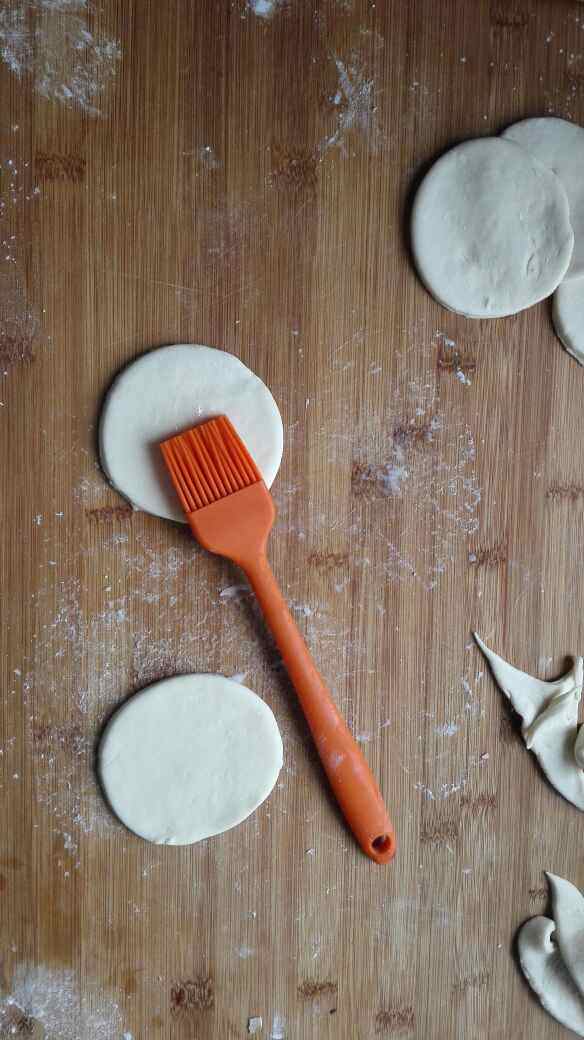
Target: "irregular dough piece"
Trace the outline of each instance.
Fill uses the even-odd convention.
[[[576,887],[567,881],[547,872],[552,898],[554,920],[544,917],[536,917],[526,922],[519,931],[518,948],[522,971],[546,1010],[563,1025],[584,1038],[584,898]]]
[[[584,1006],[579,992],[572,980],[564,964],[561,954],[551,938],[555,928],[554,920],[539,916],[531,919],[524,924],[520,930],[518,938],[518,951],[522,970],[529,984],[536,994],[545,1010],[559,1022],[584,1038]]]
[[[558,176],[567,194],[570,212],[570,220],[575,236],[574,250],[565,279],[584,277],[584,128],[555,116],[522,120],[503,131],[502,137],[516,143]]]
[[[411,233],[414,258],[421,278],[434,297],[447,308],[470,317],[500,317],[516,313],[550,295],[562,280],[568,268],[573,248],[574,236],[570,225],[568,199],[559,179],[542,164],[513,142],[496,137],[467,141],[450,150],[435,163],[422,182],[414,202]]]
[[[562,958],[570,973],[571,978],[584,997],[584,899],[578,889],[568,881],[547,872],[552,895],[553,912],[557,933],[557,942]]]
[[[558,337],[565,348],[580,364],[584,364],[584,278],[566,281],[560,285],[554,294],[552,312],[554,328]]]
[[[135,507],[157,516],[185,523],[185,517],[163,462],[159,447],[161,441],[209,418],[222,414],[227,415],[244,441],[269,487],[277,474],[283,452],[283,428],[279,410],[269,390],[244,364],[230,353],[200,345],[176,345],[158,349],[141,356],[117,377],[106,396],[100,421],[99,440],[102,466],[109,480]]]
[[[283,762],[282,740],[271,709],[254,693],[232,680],[217,675],[183,675],[156,683],[131,698],[111,717],[100,743],[97,768],[109,804],[128,829],[150,841],[162,844],[181,845],[190,844],[234,827],[248,817],[271,793]]]
[[[573,665],[563,677],[553,682],[538,680],[513,667],[488,648],[475,632],[475,639],[489,663],[496,681],[522,719],[522,734],[527,748],[534,752],[545,775],[559,793],[578,808],[584,811],[584,727],[578,728],[578,709],[584,678],[584,663],[582,657],[575,658]]]

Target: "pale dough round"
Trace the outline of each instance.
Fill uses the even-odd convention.
[[[430,292],[445,307],[469,317],[500,317],[517,313],[551,294],[566,274],[573,248],[573,236],[566,193],[556,175],[513,142],[497,138],[484,138],[466,142],[452,149],[437,161],[423,180],[414,201],[411,232],[414,257],[419,274]]]
[[[556,333],[565,348],[580,364],[584,364],[584,278],[564,281],[554,293],[552,311],[553,322]]]
[[[555,173],[562,183],[568,197],[571,223],[575,238],[574,248],[570,264],[565,277],[569,279],[584,277],[584,129],[563,119],[554,117],[525,119],[509,127],[501,134],[505,138],[515,142]]]
[[[134,696],[117,711],[106,727],[98,751],[98,769],[104,792],[114,812],[130,830],[149,841],[161,844],[182,845],[191,844],[232,828],[248,817],[270,795],[283,763],[282,739],[272,711],[257,695],[235,681],[217,675],[193,674],[162,680]]]
[[[283,448],[283,430],[281,417],[274,398],[262,381],[234,356],[223,351],[200,345],[174,345],[154,350],[140,357],[119,374],[106,396],[100,421],[99,438],[101,462],[108,479],[137,509],[168,519],[185,523],[185,517],[163,462],[159,446],[161,441],[209,418],[224,414],[230,419],[253,457],[268,487],[272,484],[280,465]]]

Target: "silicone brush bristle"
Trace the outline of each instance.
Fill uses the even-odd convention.
[[[185,513],[192,513],[262,480],[261,475],[253,459],[228,418],[222,416],[203,423],[162,443],[161,448],[165,461]]]

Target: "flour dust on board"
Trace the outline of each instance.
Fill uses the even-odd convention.
[[[0,58],[19,79],[31,77],[35,92],[46,98],[95,116],[100,114],[99,100],[111,80],[115,77],[121,56],[120,42],[101,31],[90,31],[88,18],[90,10],[88,0],[17,0],[0,8]]]
[[[354,406],[343,387],[347,387],[354,361],[343,362],[345,348],[350,348],[352,340],[331,351],[331,372],[320,397],[331,417],[310,435],[331,466],[350,468],[350,493],[346,502],[335,502],[335,515],[321,514],[321,526],[350,538],[352,567],[365,570],[373,579],[418,585],[431,593],[457,558],[468,558],[469,542],[478,534],[481,491],[476,468],[476,441],[463,407],[436,378],[436,341],[422,351],[413,350],[405,357],[402,372],[385,392],[385,405],[376,413],[364,408],[355,414]],[[371,385],[384,378],[384,359],[371,365],[366,378]],[[369,531],[369,542],[364,552],[363,531]],[[287,515],[285,502],[282,519]]]
[[[0,1000],[0,1034],[37,1037],[49,1040],[120,1040],[131,1035],[123,1031],[122,1015],[118,1004],[110,995],[85,987],[81,988],[74,972],[67,969],[49,969],[43,966],[37,967],[22,963],[16,967],[8,995]]]
[[[268,20],[272,18],[275,13],[283,6],[284,0],[248,0],[247,7],[250,13],[264,20]]]
[[[31,242],[21,234],[25,216],[31,219],[41,195],[40,188],[34,184],[32,162],[22,156],[22,142],[19,138],[20,126],[14,126],[0,129],[0,376],[5,376],[14,365],[26,363],[32,359],[36,345],[41,338],[41,314],[28,297],[30,276],[25,273],[30,270]]]
[[[377,151],[380,140],[380,133],[377,121],[377,106],[374,80],[366,72],[359,56],[356,52],[352,52],[348,59],[343,60],[337,55],[330,56],[337,70],[337,87],[330,99],[336,113],[336,129],[320,143],[319,150],[321,157],[328,151],[336,147],[345,155],[347,134],[353,130],[359,133],[367,140],[372,151]]]

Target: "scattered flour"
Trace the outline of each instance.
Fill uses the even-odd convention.
[[[284,1040],[286,1034],[285,1031],[285,1018],[280,1014],[276,1012],[273,1016],[270,1034],[270,1040]]]
[[[225,601],[237,599],[243,596],[247,596],[251,595],[251,590],[248,584],[238,584],[223,588],[219,594],[221,600]]]
[[[0,262],[0,367],[7,371],[15,364],[32,360],[35,342],[40,336],[41,324],[38,312],[28,301],[25,285],[25,278],[12,254],[7,254]],[[0,185],[2,178],[3,168],[0,162]],[[2,202],[0,196],[0,221],[2,217]],[[3,248],[7,248],[6,244],[1,243]]]
[[[330,531],[343,530],[352,542],[352,566],[395,583],[413,582],[432,592],[453,562],[463,557],[464,543],[478,532],[481,491],[476,471],[475,436],[462,409],[451,402],[442,406],[443,383],[436,376],[435,358],[425,352],[414,352],[407,358],[403,377],[388,390],[386,407],[375,414],[362,411],[356,420],[350,403],[346,407],[338,385],[344,377],[340,368],[323,389],[324,400],[330,393],[336,420],[312,432],[331,466],[351,464],[351,492],[348,511],[336,505],[334,513],[322,513],[322,526]],[[372,532],[368,554],[365,558],[361,544],[364,527]],[[353,342],[354,337],[331,351],[333,369],[344,348]],[[287,502],[283,503],[284,518],[290,510]]]
[[[414,784],[414,788],[428,801],[441,801],[463,791],[468,783],[471,770],[484,768],[489,761],[489,753],[484,753],[469,755],[466,768],[458,773],[451,780],[435,781],[430,787],[425,781],[419,781]]]
[[[251,13],[262,19],[269,20],[283,4],[283,0],[248,0],[248,8]]]
[[[443,332],[437,331],[434,338],[437,343],[441,344],[446,354],[449,355],[452,369],[457,380],[468,387],[472,384],[472,380],[464,370],[462,356],[458,349],[456,341],[450,338]]]
[[[120,43],[100,32],[92,33],[88,26],[89,0],[16,0],[0,8],[0,58],[19,79],[29,75],[32,79],[35,91],[44,97],[95,116],[100,114],[99,99],[110,81],[115,77],[121,56]]]
[[[204,145],[198,151],[198,158],[201,165],[207,169],[214,171],[220,169],[223,165],[221,161],[217,156],[212,146],[210,145]]]
[[[7,1036],[11,1034],[28,1035],[36,1021],[42,1025],[47,1040],[116,1040],[122,1037],[122,1019],[119,1006],[113,999],[102,992],[81,989],[73,971],[52,969],[21,964],[16,967],[12,981],[10,994],[0,1001],[0,1031]]]
[[[330,100],[336,111],[336,119],[337,125],[335,131],[320,143],[320,156],[337,146],[344,152],[346,148],[346,135],[353,130],[360,132],[368,141],[373,151],[377,151],[380,135],[377,120],[377,107],[374,80],[366,75],[359,57],[354,52],[346,62],[336,55],[332,56],[338,75],[337,88]]]
[[[435,734],[443,736],[453,736],[458,732],[460,727],[457,723],[453,722],[446,722],[445,724],[439,725],[435,727]]]

